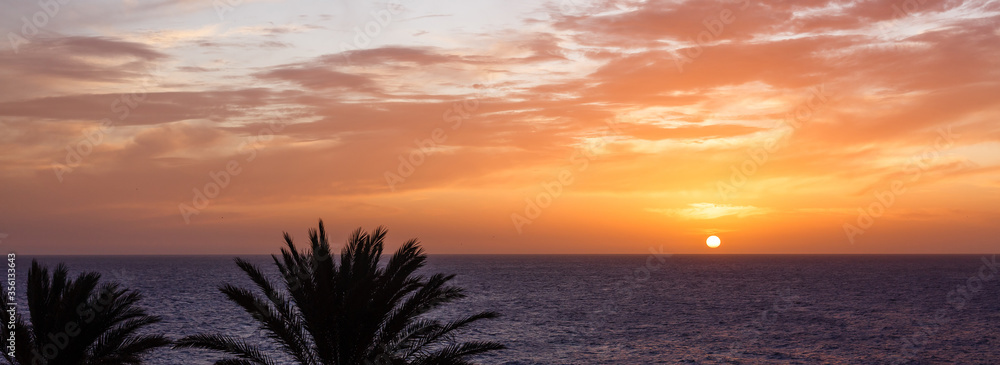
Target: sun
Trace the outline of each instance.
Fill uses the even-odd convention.
[[[708,237],[706,241],[707,246],[711,248],[716,248],[720,246],[721,245],[721,241],[719,237],[713,235],[713,236]]]

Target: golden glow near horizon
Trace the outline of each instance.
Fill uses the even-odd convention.
[[[322,217],[337,241],[358,226],[386,225],[401,237],[420,237],[430,253],[643,253],[656,246],[673,253],[702,252],[691,244],[713,234],[727,237],[727,253],[976,253],[997,251],[1000,213],[1000,10],[990,1],[932,2],[638,1],[466,2],[247,2],[217,10],[211,2],[168,1],[154,7],[102,0],[65,4],[44,24],[25,24],[40,8],[33,1],[7,4],[0,20],[6,35],[0,49],[0,225],[5,245],[26,254],[146,254],[273,253],[284,231],[300,232]]]

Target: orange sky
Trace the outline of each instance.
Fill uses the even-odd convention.
[[[321,217],[338,243],[354,228],[388,225],[393,244],[418,236],[430,253],[645,253],[652,249],[673,253],[978,253],[998,251],[1000,212],[1000,3],[983,1],[551,1],[427,2],[423,1],[275,2],[149,1],[104,0],[63,4],[42,24],[32,17],[45,10],[32,1],[8,4],[0,20],[0,246],[25,254],[241,254],[277,252],[283,230],[302,240]],[[722,237],[722,247],[708,250],[703,240],[711,233]]]

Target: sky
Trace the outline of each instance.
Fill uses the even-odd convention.
[[[996,253],[1000,229],[1000,3],[987,1],[884,0],[726,1],[455,1],[57,0],[0,2],[0,248],[24,254],[265,254],[278,252],[284,230],[303,243],[320,218],[338,247],[355,228],[389,227],[388,250],[417,237],[430,254],[857,253]],[[705,247],[709,234],[721,237],[720,248]]]

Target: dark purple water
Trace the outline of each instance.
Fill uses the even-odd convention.
[[[445,316],[484,310],[498,310],[504,317],[479,327],[468,339],[490,339],[506,343],[511,349],[480,358],[482,364],[646,364],[669,363],[716,364],[886,364],[906,359],[921,364],[1000,364],[1000,276],[983,263],[994,256],[631,256],[432,256],[427,272],[457,273],[455,283],[467,289],[469,298],[437,314]],[[219,284],[228,282],[251,286],[228,257],[41,257],[44,263],[66,262],[72,271],[94,270],[144,293],[143,305],[165,320],[154,328],[174,338],[202,331],[235,334],[253,341],[259,337],[250,318],[216,291]],[[151,364],[210,364],[213,355],[194,351],[162,350],[151,356]],[[274,273],[269,256],[248,258]],[[18,258],[22,268],[28,266],[29,257]]]

